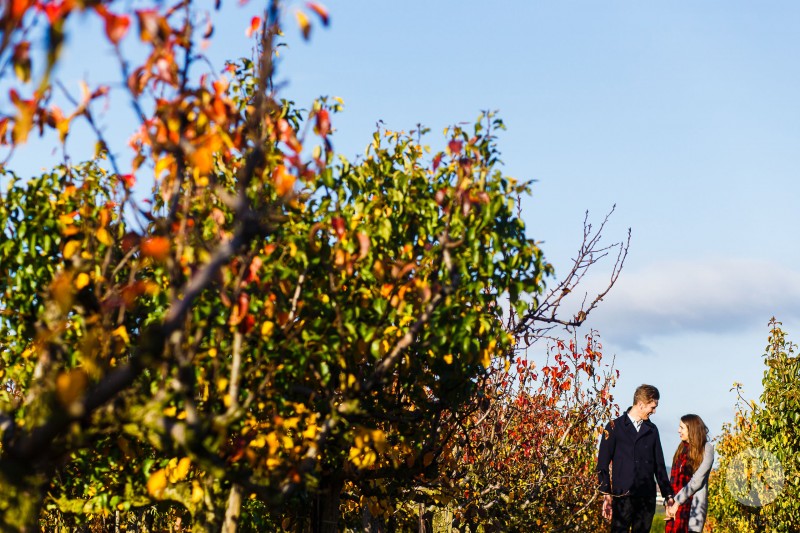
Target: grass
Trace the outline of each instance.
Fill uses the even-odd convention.
[[[665,529],[665,514],[663,506],[657,506],[657,510],[649,533],[664,533]]]

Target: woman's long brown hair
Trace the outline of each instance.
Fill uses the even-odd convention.
[[[697,415],[693,414],[688,414],[681,417],[681,421],[687,426],[688,434],[688,443],[680,442],[673,458],[673,462],[677,461],[684,446],[688,446],[687,453],[687,464],[692,474],[696,471],[703,459],[705,446],[708,441],[708,429],[701,418]]]

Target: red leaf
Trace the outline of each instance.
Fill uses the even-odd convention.
[[[463,142],[459,140],[452,140],[448,143],[448,147],[451,153],[456,154],[460,153],[462,149],[463,145]]]
[[[339,217],[334,217],[331,221],[332,226],[338,238],[340,238],[344,235],[345,231],[345,222],[343,218]]]
[[[326,109],[321,109],[316,113],[315,122],[315,133],[324,137],[327,136],[330,131],[330,120],[329,113]]]
[[[104,18],[106,35],[113,44],[118,44],[125,35],[126,35],[130,25],[130,18],[126,15],[117,15],[110,12],[103,6],[99,5],[96,9],[97,13]]]
[[[261,25],[261,21],[260,17],[254,16],[251,20],[250,24],[246,31],[246,35],[248,38],[258,31],[258,30]]]
[[[434,157],[433,162],[433,167],[432,165],[433,172],[436,172],[437,168],[440,166],[443,155],[441,152]]]
[[[121,175],[120,178],[124,184],[126,188],[130,189],[131,188],[135,185],[136,179],[134,175],[132,174],[124,174],[126,175]]]

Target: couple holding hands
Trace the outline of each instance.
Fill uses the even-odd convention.
[[[712,444],[708,442],[708,429],[698,415],[690,414],[681,417],[679,428],[680,443],[674,455],[670,479],[667,474],[663,452],[657,427],[649,419],[658,406],[659,393],[656,387],[642,384],[635,390],[632,408],[606,426],[600,444],[597,468],[601,492],[604,496],[602,515],[611,522],[611,533],[649,533],[656,510],[656,480],[664,498],[667,518],[666,533],[702,532],[706,517],[708,477],[713,463],[714,453]]]

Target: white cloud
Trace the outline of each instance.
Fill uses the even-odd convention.
[[[697,261],[679,261],[655,264],[637,271],[624,269],[617,284],[589,317],[588,326],[599,330],[605,340],[623,348],[647,352],[645,340],[649,338],[700,332],[721,334],[762,327],[766,336],[766,322],[773,316],[782,321],[793,321],[800,318],[800,272],[772,262],[719,258]],[[585,280],[584,291],[600,286],[603,280],[595,278]]]

